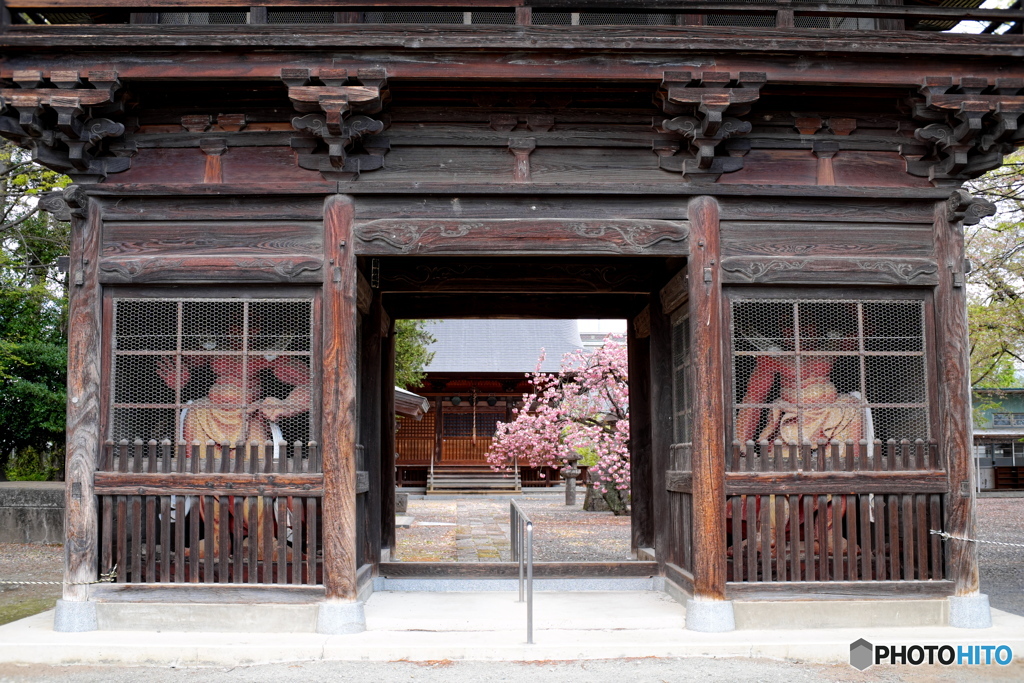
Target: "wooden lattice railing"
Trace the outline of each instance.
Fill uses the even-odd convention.
[[[100,572],[108,572],[116,563],[118,583],[206,583],[315,585],[322,583],[322,513],[323,479],[318,445],[314,442],[275,445],[269,442],[245,444],[192,444],[135,440],[106,445],[94,482],[99,504]]]

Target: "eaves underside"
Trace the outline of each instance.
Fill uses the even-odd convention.
[[[983,57],[1003,59],[1024,57],[1024,39],[1016,35],[986,35],[915,32],[846,31],[825,36],[820,30],[780,30],[728,27],[512,26],[442,26],[403,25],[399,27],[356,25],[302,26],[177,26],[123,25],[92,26],[72,25],[44,26],[10,26],[0,37],[0,49],[7,51],[123,51],[127,52],[180,50],[275,51],[345,51],[378,49],[417,53],[425,51],[522,52],[574,52],[632,54],[643,53],[786,54],[915,56],[922,57]]]

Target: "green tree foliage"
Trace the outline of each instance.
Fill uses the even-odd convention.
[[[979,388],[1016,386],[1016,369],[1024,366],[1024,152],[1018,152],[1002,167],[985,175],[973,184],[972,191],[996,202],[999,210],[994,218],[965,229],[966,254],[974,266],[968,280],[968,303],[971,343],[972,386]]]
[[[37,208],[40,193],[65,186],[70,182],[66,177],[34,165],[20,149],[6,142],[0,146],[0,326],[0,464],[4,464],[13,452],[19,465],[11,469],[12,475],[38,477],[29,461],[38,460],[43,471],[49,473],[53,466],[48,463],[63,452],[65,411],[67,295],[65,278],[54,267],[57,257],[68,253],[70,236],[68,224],[56,221]]]
[[[421,383],[425,375],[423,370],[431,361],[434,355],[428,347],[437,340],[426,330],[426,320],[418,320],[405,319],[396,321],[395,326],[396,335],[395,340],[396,352],[395,385],[407,389],[413,389]]]

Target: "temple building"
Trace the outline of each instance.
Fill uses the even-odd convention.
[[[397,437],[397,482],[399,486],[423,486],[428,493],[520,491],[523,486],[549,486],[560,479],[557,469],[531,467],[526,462],[509,474],[494,473],[486,459],[497,424],[514,420],[514,410],[523,408],[523,397],[532,391],[527,374],[537,371],[558,373],[564,354],[584,348],[575,320],[454,319],[428,322],[427,330],[436,340],[428,349],[435,354],[425,369],[426,377],[415,393],[429,398],[433,409],[419,423],[400,419]]]
[[[936,1],[708,4],[699,0],[464,0],[454,5],[273,0],[258,6],[200,0],[7,0],[0,9],[0,134],[73,182],[41,205],[71,225],[65,588],[54,619],[57,630],[89,630],[106,623],[96,615],[160,602],[171,627],[181,606],[308,605],[322,633],[359,632],[375,577],[394,575],[395,513],[394,320],[399,319],[626,319],[629,355],[633,546],[654,559],[639,567],[684,604],[687,628],[703,632],[743,628],[785,600],[792,624],[862,626],[850,601],[871,601],[885,620],[916,610],[921,622],[976,627],[991,623],[973,543],[975,510],[962,228],[995,211],[962,188],[1024,143],[1024,11]],[[612,576],[635,570],[614,563],[560,568],[563,576]],[[440,565],[421,570],[431,579],[458,574],[460,568]],[[90,584],[116,567],[115,583]]]

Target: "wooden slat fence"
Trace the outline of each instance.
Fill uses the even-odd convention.
[[[949,488],[934,442],[889,441],[832,443],[792,445],[747,442],[732,445],[726,474],[727,576],[729,582],[903,581],[944,579],[945,573],[942,544],[929,530],[943,528],[942,498]]]
[[[118,583],[185,583],[321,585],[322,581],[322,515],[323,477],[319,449],[315,442],[280,444],[276,451],[272,442],[242,444],[136,442],[106,443],[94,482],[100,510],[100,572],[108,572],[116,563]]]

